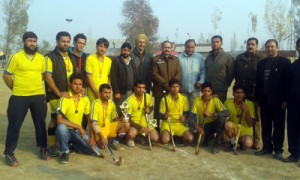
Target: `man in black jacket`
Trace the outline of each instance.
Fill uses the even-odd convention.
[[[60,97],[69,97],[68,89],[69,83],[69,78],[73,72],[77,72],[77,66],[76,59],[74,59],[68,51],[70,45],[71,35],[67,32],[63,31],[56,34],[56,41],[57,45],[54,50],[48,53],[45,58],[46,60],[46,71],[44,77],[45,81],[46,93],[46,97],[51,109],[51,118],[50,122],[48,126],[48,132],[49,154],[52,156],[60,156],[56,147],[56,139],[55,134],[57,123],[56,118],[57,120],[57,110]]]
[[[253,37],[247,40],[247,51],[237,56],[234,62],[234,72],[235,84],[237,84],[241,85],[245,88],[245,92],[246,98],[247,99],[251,101],[254,101],[254,95],[256,84],[256,76],[257,66],[258,62],[265,58],[265,56],[261,53],[257,51],[258,45],[258,39]],[[258,121],[255,126],[255,133],[253,137],[255,137],[255,141],[253,145],[254,150],[255,149],[259,149],[259,145],[260,143],[261,137],[260,133],[261,129],[260,121]],[[258,118],[258,109],[259,108],[255,107],[256,111],[256,116],[258,120],[260,120],[260,118]]]
[[[284,162],[296,162],[299,160],[300,152],[300,130],[299,132],[300,124],[300,91],[300,57],[290,66],[289,73],[289,82],[288,91],[289,89],[288,98],[288,112],[287,119],[288,141],[288,147],[289,145],[288,151],[290,152],[290,156],[284,159]],[[299,54],[300,52],[300,38],[299,38],[296,43],[296,48]]]
[[[257,70],[256,84],[255,99],[260,107],[261,109],[261,119],[262,131],[263,149],[255,153],[257,155],[261,155],[272,154],[273,150],[275,152],[274,157],[275,159],[282,160],[283,144],[284,139],[285,119],[285,111],[287,103],[287,87],[289,79],[288,78],[288,69],[290,64],[290,60],[284,57],[278,56],[278,42],[274,39],[269,39],[265,44],[266,53],[267,57],[258,63]]]
[[[119,117],[122,114],[120,109],[120,105],[132,94],[133,87],[136,80],[136,69],[135,65],[131,59],[130,55],[131,53],[131,46],[129,43],[125,42],[121,47],[121,53],[118,59],[113,60],[112,64],[111,73],[111,84],[113,91],[113,100],[116,106]]]

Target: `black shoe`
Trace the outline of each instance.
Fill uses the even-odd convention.
[[[283,160],[282,153],[276,153],[273,155],[274,159],[281,160]]]
[[[212,154],[216,154],[220,152],[220,149],[218,145],[214,145],[212,149]]]
[[[230,152],[234,150],[233,149],[235,146],[235,144],[228,143],[228,144],[226,148],[226,152]]]
[[[13,167],[17,166],[18,161],[17,160],[15,156],[13,155],[15,154],[7,154],[5,157],[5,159],[8,165]]]
[[[39,155],[42,160],[50,160],[50,158],[48,154],[48,152],[46,148],[41,148],[39,154]]]
[[[260,156],[267,155],[268,154],[272,154],[272,151],[266,149],[262,149],[262,150],[255,152],[255,155]]]
[[[294,155],[290,155],[290,156],[284,159],[283,158],[283,162],[289,163],[292,162],[298,162],[299,158],[299,157]]]
[[[57,147],[52,147],[48,148],[47,152],[48,150],[48,155],[52,157],[59,157],[60,155],[59,151],[58,151]]]
[[[62,153],[59,159],[59,162],[63,164],[67,164],[69,160],[69,153]]]

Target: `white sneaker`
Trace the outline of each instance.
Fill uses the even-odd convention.
[[[132,147],[136,146],[135,145],[135,144],[134,140],[128,140],[127,145],[127,146]]]

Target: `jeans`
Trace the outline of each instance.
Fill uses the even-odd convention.
[[[46,100],[44,95],[24,96],[18,96],[12,95],[9,100],[7,112],[8,120],[8,125],[6,137],[6,142],[4,154],[13,154],[18,142],[21,127],[29,108],[31,113],[35,129],[36,141],[38,147],[43,148],[47,148],[47,138],[45,121],[47,110]]]
[[[85,140],[87,140],[89,139],[88,135],[84,135],[86,136],[82,138],[79,133],[75,130],[74,129],[70,129],[64,124],[59,124],[56,129],[56,135],[60,150],[61,153],[69,153],[69,144],[70,142],[75,149],[75,150],[81,153],[91,155],[96,155],[96,153],[91,150],[89,146]],[[100,149],[98,149],[99,154],[100,153]]]

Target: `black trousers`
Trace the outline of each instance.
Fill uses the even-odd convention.
[[[263,101],[261,105],[261,112],[260,110],[261,116],[262,137],[263,147],[263,149],[270,150],[268,151],[273,151],[273,149],[275,153],[282,153],[283,151],[284,134],[285,128],[285,110],[284,110],[280,107],[273,107],[269,105],[268,101]]]
[[[8,125],[6,137],[6,142],[4,154],[13,154],[18,142],[20,130],[21,127],[28,110],[30,109],[31,114],[34,124],[35,129],[36,141],[38,147],[47,148],[47,138],[45,120],[47,109],[46,100],[44,95],[26,96],[16,96],[12,95],[9,100],[7,112],[8,120]]]
[[[225,121],[225,117],[223,116],[218,116],[214,122],[207,124],[205,124],[204,129],[205,136],[204,138],[204,142],[208,142],[209,140],[209,139],[213,133],[216,133],[215,145],[221,145],[221,142],[223,134],[224,127]]]
[[[154,103],[154,113],[153,117],[157,120],[158,127],[157,129],[159,133],[160,130],[159,126],[160,124],[160,117],[159,113],[160,115],[159,111],[160,107],[160,103],[163,98],[164,97],[155,97],[154,100],[155,100]]]
[[[287,125],[288,143],[288,150],[291,154],[299,157],[300,153],[300,103],[289,103],[288,106]]]

